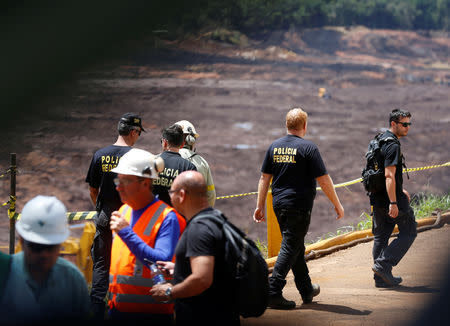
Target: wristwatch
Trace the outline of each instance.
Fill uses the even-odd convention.
[[[397,205],[397,202],[390,202],[390,205]]]
[[[167,296],[168,301],[171,300],[172,300],[172,287],[168,287],[165,292],[166,298]]]

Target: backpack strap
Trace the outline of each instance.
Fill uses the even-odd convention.
[[[385,134],[381,134],[379,140],[379,144],[380,148],[385,143],[394,142],[399,145],[400,145],[400,140],[399,142],[398,138],[390,136],[384,137],[381,136]],[[403,154],[401,154],[401,164],[403,168],[405,168],[407,177],[409,180],[409,175],[407,169],[406,163]]]
[[[0,252],[0,299],[2,298],[4,289],[8,278],[10,269],[11,261],[12,260],[10,255],[4,254]]]
[[[198,154],[194,152],[192,155],[187,158],[188,160],[194,157],[194,156],[198,155]]]

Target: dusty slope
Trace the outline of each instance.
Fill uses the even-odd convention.
[[[449,103],[450,64],[448,57],[450,42],[448,35],[393,31],[378,31],[356,28],[274,32],[260,39],[249,40],[240,46],[214,41],[207,35],[181,41],[159,41],[157,50],[144,45],[129,56],[80,73],[77,81],[49,92],[49,97],[38,105],[40,113],[35,116],[19,116],[2,130],[0,164],[6,170],[10,152],[17,152],[20,172],[17,191],[19,211],[27,200],[39,193],[55,194],[62,198],[70,211],[92,210],[84,178],[93,150],[114,142],[116,120],[125,111],[141,112],[147,132],[136,145],[156,153],[160,151],[159,144],[160,129],[180,119],[188,119],[194,123],[200,134],[198,150],[210,163],[219,196],[256,191],[260,167],[265,150],[274,139],[284,134],[283,122],[286,109],[300,105],[310,114],[308,138],[318,144],[333,180],[338,183],[359,177],[367,142],[379,130],[387,126],[386,117],[391,109],[398,106],[408,108],[413,114],[413,125],[409,136],[402,141],[409,168],[449,161],[450,108]],[[345,220],[334,222],[332,209],[322,193],[317,196],[309,240],[359,220],[360,213],[369,209],[366,197],[359,184],[338,191],[347,213]],[[255,195],[217,201],[217,207],[225,212],[231,219],[254,237],[265,238],[265,224],[255,225],[250,221],[256,199]],[[449,191],[450,174],[447,167],[411,174],[405,186],[413,193],[428,191],[436,193]],[[7,179],[0,182],[0,199],[7,201],[9,190]],[[8,238],[6,216],[1,223],[0,243],[6,243]],[[326,87],[331,94],[331,100],[317,97],[318,87]]]

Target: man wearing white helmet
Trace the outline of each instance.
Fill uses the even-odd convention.
[[[175,123],[183,128],[183,132],[185,141],[183,148],[179,150],[180,155],[191,162],[196,166],[198,172],[202,174],[206,182],[207,186],[207,190],[208,202],[211,207],[214,207],[216,197],[216,193],[214,184],[209,164],[205,159],[196,152],[195,144],[197,139],[199,135],[196,131],[192,123],[186,120],[182,120]]]
[[[2,323],[9,324],[30,324],[83,319],[87,318],[89,310],[89,296],[86,282],[83,276],[76,266],[64,259],[59,257],[60,245],[70,236],[65,205],[55,197],[45,196],[37,196],[26,203],[22,211],[20,220],[15,224],[23,251],[12,256],[10,270],[3,296],[0,302],[0,310]]]
[[[159,324],[170,324],[173,320],[173,304],[157,302],[148,294],[153,285],[152,275],[148,267],[149,262],[173,260],[175,248],[180,236],[186,225],[186,220],[172,208],[154,196],[152,190],[152,179],[158,179],[158,172],[162,171],[164,167],[163,159],[141,149],[132,149],[123,156],[117,167],[111,170],[119,175],[115,180],[116,188],[124,205],[119,210],[112,213],[110,227],[115,233],[112,246],[111,259],[109,293],[109,314],[112,319],[119,320],[144,320],[152,325]]]

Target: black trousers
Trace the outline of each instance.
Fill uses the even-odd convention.
[[[373,219],[372,232],[374,235],[373,255],[374,263],[387,272],[391,272],[393,266],[397,265],[406,253],[416,238],[417,232],[417,226],[413,209],[408,205],[408,209],[399,211],[398,217],[394,219],[389,216],[387,207],[374,207],[373,212]],[[389,239],[397,223],[399,232],[397,237],[388,245]],[[379,277],[375,275],[374,280],[379,281]]]
[[[269,279],[269,296],[277,295],[281,294],[283,289],[286,284],[286,277],[291,268],[295,279],[295,284],[302,297],[310,295],[313,290],[308,268],[305,259],[305,249],[304,240],[309,228],[311,213],[311,209],[304,209],[282,208],[274,205],[274,211],[279,224],[282,237],[281,247],[271,276]]]
[[[104,311],[105,303],[105,297],[107,293],[109,285],[109,272],[111,259],[112,239],[112,232],[109,223],[112,209],[104,207],[97,214],[97,218],[95,219],[96,231],[91,249],[91,254],[93,262],[92,288],[91,291],[90,296],[94,311],[99,310],[100,315]]]

